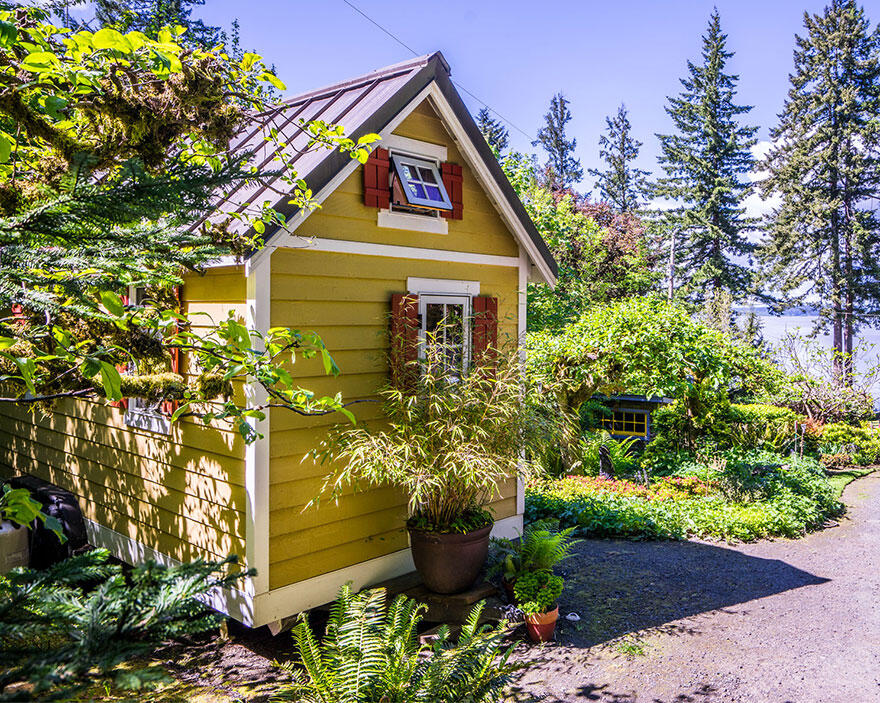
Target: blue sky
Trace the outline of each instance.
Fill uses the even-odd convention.
[[[453,78],[527,134],[535,135],[553,93],[561,90],[571,101],[570,133],[578,139],[577,154],[586,168],[598,165],[598,141],[606,117],[625,101],[637,137],[644,142],[641,166],[656,170],[657,141],[653,133],[668,131],[671,123],[664,111],[665,97],[678,91],[688,59],[699,59],[701,35],[714,5],[718,7],[731,49],[737,52],[730,67],[739,74],[741,103],[755,105],[750,121],[762,128],[758,137],[765,140],[786,95],[795,33],[803,30],[803,11],[820,12],[826,3],[813,0],[649,0],[522,2],[518,0],[477,2],[449,0],[440,3],[387,0],[351,0],[355,5],[419,53],[442,50],[452,68]],[[274,0],[209,0],[195,12],[206,21],[227,26],[237,16],[241,25],[243,47],[263,53],[292,93],[304,91],[409,58],[412,54],[340,0],[313,2]],[[508,124],[513,148],[532,151],[528,138]],[[880,19],[880,0],[862,3],[874,24]],[[481,105],[465,94],[463,98],[475,113]]]

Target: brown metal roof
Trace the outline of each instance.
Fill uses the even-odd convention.
[[[295,168],[298,177],[305,180],[314,193],[318,192],[351,161],[349,155],[325,149],[307,149],[308,137],[299,127],[300,123],[315,120],[344,125],[346,136],[356,140],[365,134],[379,132],[432,81],[437,82],[513,209],[547,264],[555,275],[557,266],[544,241],[534,226],[449,78],[449,66],[439,51],[291,98],[271,109],[256,115],[231,142],[233,152],[254,152],[254,161],[260,171],[279,171],[283,168]],[[278,210],[288,216],[293,214],[291,207],[286,205],[287,185],[276,177],[244,183],[226,196],[226,212],[231,207],[240,213],[251,203],[269,202]],[[273,128],[278,132],[277,140],[285,145],[279,154],[265,138]]]

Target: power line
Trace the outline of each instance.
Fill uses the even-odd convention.
[[[488,110],[493,113],[501,120],[519,132],[531,142],[535,138],[505,117],[487,103],[478,97],[459,82],[449,77],[453,84]],[[408,50],[415,56],[421,55],[389,30],[361,10],[349,0],[343,0],[343,2],[388,36],[393,40]]]

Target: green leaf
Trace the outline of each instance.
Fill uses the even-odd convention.
[[[110,400],[119,400],[122,398],[121,387],[121,377],[119,372],[116,367],[106,362],[101,362],[101,378],[106,397]]]
[[[7,337],[0,337],[0,350],[7,349],[11,347],[15,344],[17,340],[13,338]]]
[[[261,235],[265,233],[265,224],[262,220],[258,220],[253,223],[253,227],[255,231]]]
[[[121,33],[116,30],[109,27],[106,27],[97,31],[93,36],[93,45],[99,49],[110,49],[128,53],[132,50],[132,45],[128,41]]]
[[[16,26],[10,22],[0,21],[0,47],[6,48],[12,46],[18,38],[18,32]]]
[[[20,67],[25,70],[36,73],[42,72],[51,67],[57,62],[57,57],[51,52],[39,51],[28,54],[21,63]]]
[[[111,291],[102,291],[100,294],[102,304],[111,314],[117,317],[120,317],[124,315],[124,305],[120,296]]]
[[[267,71],[260,75],[260,80],[264,80],[272,84],[276,88],[281,91],[286,90],[286,85],[276,76],[270,72]]]
[[[241,60],[241,65],[242,69],[246,71],[250,70],[255,63],[260,59],[259,55],[250,52],[246,52],[243,56]]]

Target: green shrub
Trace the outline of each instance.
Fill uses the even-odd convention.
[[[517,608],[527,615],[550,612],[554,607],[562,592],[564,584],[563,578],[548,571],[533,571],[521,575],[514,585],[514,593],[516,598]]]
[[[727,439],[730,446],[751,449],[765,449],[780,452],[790,449],[796,438],[797,424],[800,416],[791,409],[767,404],[734,404],[730,406],[729,413],[730,432]]]
[[[600,450],[603,445],[607,447],[616,474],[630,475],[637,465],[633,446],[638,442],[636,438],[614,439],[605,429],[594,432],[588,433],[581,438],[579,450],[580,458],[569,473],[593,476],[599,475],[600,467]]]
[[[854,465],[868,465],[880,462],[880,432],[871,428],[841,423],[831,423],[824,425],[819,440],[819,450],[822,454],[829,455],[849,454]]]
[[[585,536],[651,539],[678,539],[690,536],[745,540],[774,536],[796,537],[821,525],[828,517],[839,514],[842,508],[818,461],[812,458],[785,457],[769,452],[731,450],[701,461],[692,458],[679,466],[678,475],[700,481],[700,491],[665,489],[662,483],[671,479],[658,479],[650,489],[622,481],[600,481],[577,478],[529,483],[526,495],[526,520],[558,518],[562,525],[575,526],[578,533]]]
[[[404,703],[419,701],[442,703],[494,703],[500,699],[513,671],[518,667],[508,662],[512,647],[505,650],[506,627],[503,623],[495,628],[479,625],[484,603],[477,604],[468,617],[455,644],[451,642],[449,628],[441,628],[432,644],[420,644],[417,629],[427,607],[400,595],[387,608],[384,588],[352,594],[350,586],[345,585],[331,610],[323,641],[317,642],[305,614],[292,632],[301,662],[281,665],[293,674],[294,683],[278,694],[274,699],[304,703],[359,703],[363,702]]]
[[[497,566],[491,569],[494,575],[501,571],[506,581],[512,583],[523,573],[538,571],[549,571],[570,556],[572,548],[580,541],[570,538],[574,528],[568,528],[557,532],[533,526],[525,530],[518,542],[506,539],[492,539]]]

